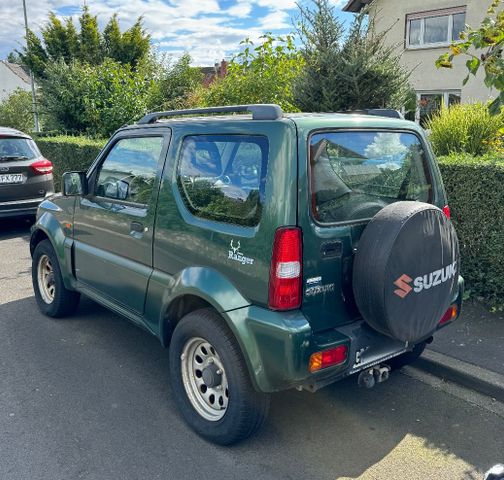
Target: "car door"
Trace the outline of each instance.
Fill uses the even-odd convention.
[[[78,281],[97,295],[127,309],[137,315],[143,315],[147,286],[152,270],[152,246],[154,222],[159,184],[170,137],[170,130],[166,128],[124,130],[114,138],[88,174],[88,195],[77,198],[74,219],[74,236],[75,274]]]

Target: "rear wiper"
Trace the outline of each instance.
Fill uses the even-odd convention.
[[[29,158],[28,156],[18,155],[2,155],[4,156],[0,156],[0,161],[19,160],[28,160]]]

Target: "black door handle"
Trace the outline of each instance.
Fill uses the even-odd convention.
[[[132,221],[130,225],[131,232],[139,233],[143,233],[145,232],[145,228],[143,224],[139,222],[135,221]]]

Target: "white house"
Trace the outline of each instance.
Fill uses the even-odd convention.
[[[30,80],[29,76],[19,65],[7,62],[8,61],[0,61],[0,103],[12,93],[17,87],[27,91],[31,91]]]
[[[465,87],[461,83],[467,75],[466,58],[460,57],[455,59],[453,69],[436,69],[435,60],[446,51],[452,40],[458,40],[460,31],[464,30],[466,24],[476,27],[480,25],[492,0],[350,0],[343,9],[348,12],[358,12],[366,5],[370,5],[370,15],[375,23],[377,31],[381,32],[387,30],[386,41],[397,46],[402,51],[401,60],[406,67],[413,70],[410,80],[418,99],[417,120],[421,121],[433,111],[439,108],[443,100],[446,105],[461,102],[487,101],[492,97],[492,92],[484,85],[482,74],[476,78],[472,76]]]

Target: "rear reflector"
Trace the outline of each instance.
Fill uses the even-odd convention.
[[[53,165],[52,164],[49,160],[45,159],[34,162],[30,166],[36,175],[43,175],[52,173],[53,169]]]
[[[442,210],[443,212],[449,220],[451,217],[451,211],[449,206],[447,205],[445,205]]]
[[[438,325],[441,326],[455,319],[456,317],[458,312],[457,305],[451,305],[445,313],[441,319]]]
[[[289,310],[299,308],[301,304],[302,278],[302,234],[301,229],[294,227],[287,227],[276,230],[270,268],[269,291],[269,308],[275,310]]]
[[[313,373],[322,369],[327,368],[333,366],[340,365],[346,362],[348,353],[348,347],[345,345],[341,345],[335,348],[315,353],[310,356],[309,367],[309,371]]]

